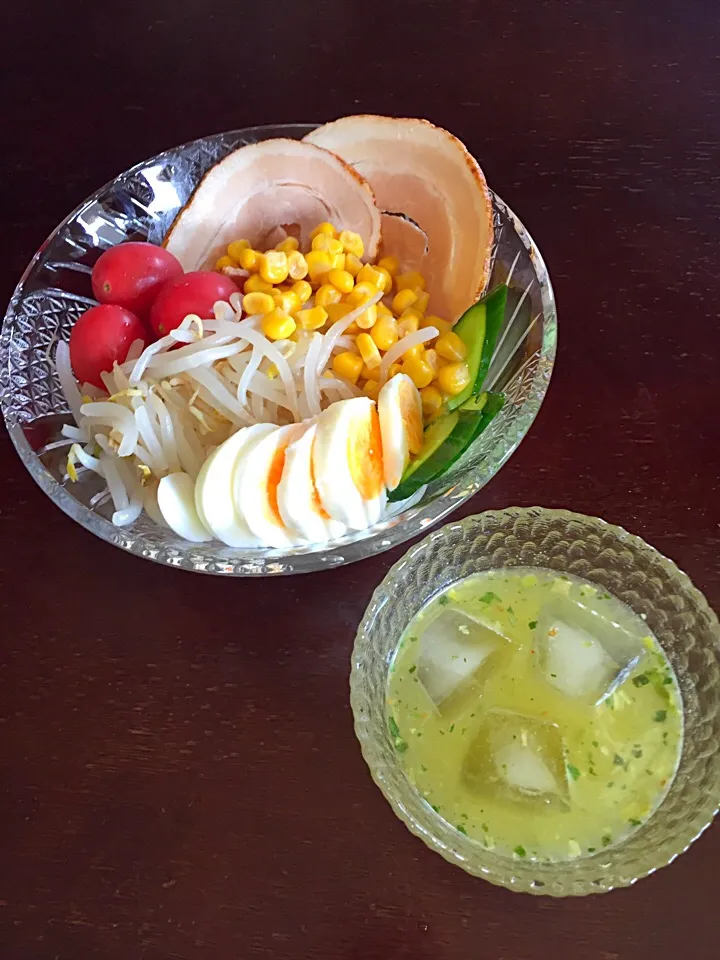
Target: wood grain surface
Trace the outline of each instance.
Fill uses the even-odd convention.
[[[493,187],[526,222],[548,261],[559,304],[560,349],[550,394],[528,438],[502,472],[461,513],[521,503],[563,506],[620,523],[666,552],[720,606],[718,307],[720,300],[720,35],[716,0],[388,0],[251,3],[247,0],[44,3],[26,0],[3,14],[2,292],[7,300],[26,262],[54,225],[96,187],[142,158],[199,135],[256,123],[325,119],[363,110],[428,117],[457,133],[480,160]],[[180,573],[126,555],[74,525],[33,485],[3,432],[0,438],[0,955],[3,960],[299,960],[540,960],[567,956],[585,960],[709,960],[719,955],[720,921],[716,892],[720,831],[714,826],[679,862],[623,892],[565,902],[519,896],[467,877],[406,832],[370,780],[353,736],[347,686],[352,637],[372,590],[404,548],[342,569],[288,580],[232,582]]]

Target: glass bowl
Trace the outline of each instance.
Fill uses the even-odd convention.
[[[675,564],[636,536],[598,519],[564,511],[531,507],[491,511],[442,527],[413,547],[390,571],[375,591],[360,626],[353,649],[350,689],[356,734],[373,778],[399,817],[428,846],[469,873],[515,891],[556,896],[583,895],[630,885],[675,859],[708,827],[720,804],[720,624],[704,598]],[[664,801],[649,821],[624,841],[581,859],[552,864],[523,861],[496,854],[454,829],[436,814],[405,777],[388,730],[386,700],[387,673],[400,636],[410,620],[430,598],[454,582],[486,569],[517,566],[539,566],[591,580],[643,615],[671,661],[677,676],[684,705],[684,742],[677,775]]]
[[[507,401],[501,413],[447,476],[428,488],[420,501],[370,528],[325,545],[299,548],[287,552],[271,549],[237,550],[215,541],[199,545],[186,542],[142,515],[131,527],[113,527],[109,503],[93,507],[92,499],[100,489],[100,478],[87,473],[76,483],[64,482],[63,450],[37,453],[56,438],[69,413],[53,366],[56,341],[68,338],[73,323],[91,304],[90,272],[102,250],[128,239],[159,242],[207,169],[238,145],[279,136],[300,138],[312,129],[311,124],[248,128],[199,139],[156,156],[125,172],[95,193],[57,227],[33,258],[11,298],[0,336],[0,404],[12,442],[34,480],[57,506],[92,533],[137,555],[172,566],[201,572],[240,576],[283,574],[312,571],[349,562],[383,551],[413,537],[463,503],[493,477],[524,438],[537,413],[548,386],[556,349],[556,313],[552,289],[544,262],[524,226],[498,197],[493,197],[496,232],[492,285],[512,276],[507,319],[487,381],[506,393]]]

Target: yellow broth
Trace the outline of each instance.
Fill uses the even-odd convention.
[[[411,621],[399,644],[389,674],[387,693],[389,730],[407,776],[431,807],[456,829],[498,853],[554,862],[590,855],[628,836],[649,818],[667,793],[678,765],[682,744],[682,705],[675,675],[662,649],[641,618],[628,607],[590,583],[538,568],[511,568],[486,572],[458,583],[431,602]],[[560,603],[562,616],[576,611],[601,635],[638,647],[636,659],[618,679],[610,695],[574,694],[601,673],[596,660],[609,670],[603,649],[572,631],[573,657],[564,657],[568,648],[556,646],[567,633],[551,616]],[[449,612],[463,644],[451,658],[444,652],[436,664],[426,631]],[[489,639],[493,652],[470,679],[465,679],[449,696],[442,698],[455,680],[455,670],[472,669],[478,646]],[[564,674],[567,660],[582,665],[589,656],[592,669]]]

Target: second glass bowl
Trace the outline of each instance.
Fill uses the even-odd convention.
[[[675,859],[709,826],[720,804],[720,624],[704,598],[675,564],[639,538],[602,520],[564,511],[539,508],[510,508],[467,518],[430,534],[394,565],[374,593],[358,632],[352,657],[351,700],[357,737],[373,778],[397,814],[429,847],[467,872],[513,890],[557,896],[582,895],[627,886]],[[624,841],[588,857],[553,864],[517,860],[496,854],[456,830],[436,813],[407,780],[388,730],[386,696],[388,672],[397,644],[408,623],[431,598],[451,584],[485,569],[536,566],[576,575],[599,585],[642,615],[670,659],[678,679],[684,707],[684,743],[677,775],[663,803],[647,823]]]

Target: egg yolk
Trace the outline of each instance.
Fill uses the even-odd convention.
[[[374,404],[365,420],[358,419],[351,424],[348,434],[348,463],[352,479],[363,500],[369,501],[378,497],[383,489],[383,471],[382,444],[379,420]]]
[[[399,400],[400,412],[406,432],[408,447],[410,454],[415,455],[419,453],[423,445],[423,432],[422,413],[417,401],[417,391],[403,384],[403,388],[399,392]]]
[[[267,480],[267,499],[271,515],[274,521],[280,526],[284,526],[279,510],[278,503],[278,487],[281,480],[284,468],[286,455],[286,445],[282,445],[277,448],[273,456],[268,473]]]

